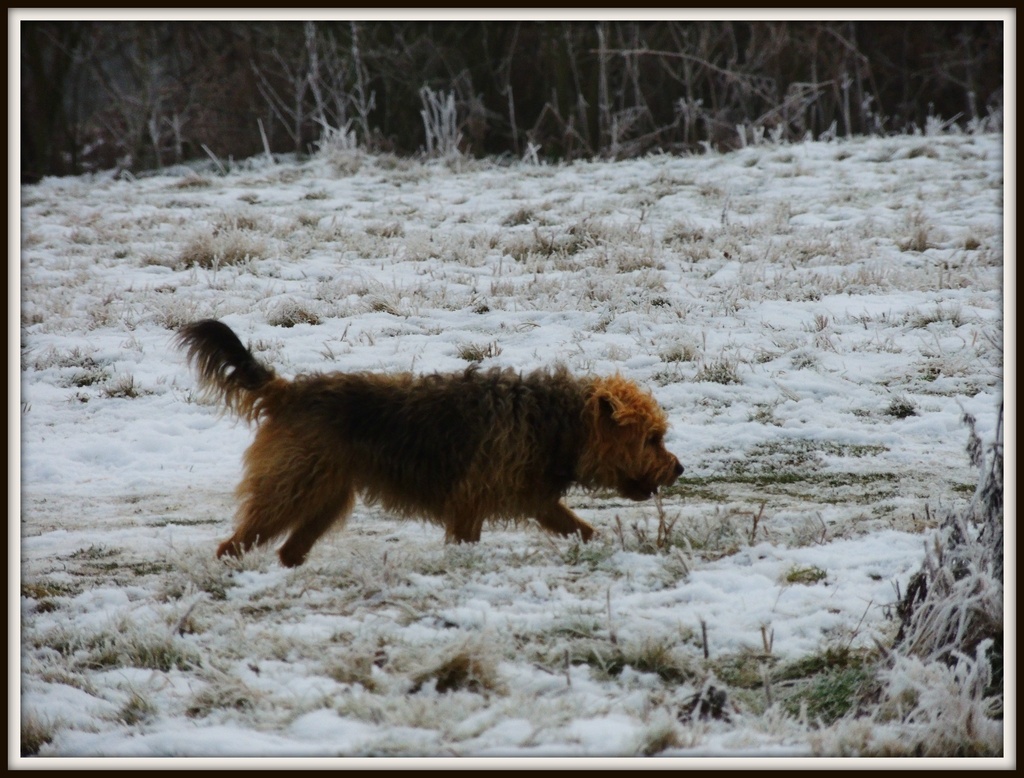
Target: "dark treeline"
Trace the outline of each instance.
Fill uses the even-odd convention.
[[[939,120],[1001,125],[1003,22],[657,22],[22,22],[21,143],[23,180],[115,167],[138,171],[204,156],[239,159],[270,151],[308,153],[324,142],[400,154],[425,152],[562,158],[634,156],[655,149],[674,151],[733,147],[760,137],[791,141],[807,136],[905,132]]]

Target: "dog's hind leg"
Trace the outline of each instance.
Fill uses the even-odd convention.
[[[243,500],[238,512],[237,524],[234,534],[219,545],[216,554],[218,558],[226,556],[239,557],[255,546],[266,544],[286,530],[288,523],[286,516],[282,515],[282,507],[279,503],[262,499],[260,493],[253,493]],[[248,485],[243,481],[243,488]]]
[[[272,420],[259,428],[255,440],[244,455],[244,476],[235,493],[240,502],[236,518],[236,528],[234,534],[217,548],[217,557],[229,556],[238,557],[255,546],[266,544],[286,531],[292,523],[293,512],[302,488],[302,471],[296,472],[293,441]]]
[[[316,439],[297,434],[285,425],[270,420],[259,428],[256,439],[245,454],[245,475],[237,490],[240,501],[237,525],[233,536],[219,546],[217,556],[239,556],[254,546],[269,543],[282,534],[292,534],[278,553],[287,566],[299,566],[313,544],[334,522],[347,516],[354,504],[354,489],[341,469],[342,464],[316,450]]]
[[[237,532],[230,538],[222,542],[218,547],[216,554],[217,559],[226,556],[238,558],[258,542],[258,538],[251,541],[247,542]]]
[[[333,496],[321,492],[310,496],[310,505],[304,508],[303,515],[296,524],[290,535],[278,552],[282,564],[288,567],[296,567],[304,562],[306,555],[318,539],[337,521],[344,521],[352,510],[355,500],[354,490],[347,486],[335,487]]]
[[[579,518],[576,514],[560,502],[556,502],[539,510],[536,515],[537,521],[546,529],[552,532],[566,536],[574,534],[579,534],[584,542],[589,541],[595,531],[593,526]]]
[[[347,484],[340,484],[331,489],[309,490],[296,493],[290,500],[280,501],[280,495],[268,489],[262,495],[259,489],[248,496],[240,509],[240,520],[233,536],[219,545],[217,552],[217,558],[225,556],[239,557],[254,546],[266,544],[290,528],[292,532],[278,553],[283,565],[290,567],[301,565],[311,547],[333,524],[346,518],[353,508],[355,500],[354,492]]]

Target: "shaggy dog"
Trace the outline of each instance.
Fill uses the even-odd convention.
[[[632,500],[645,500],[676,480],[684,469],[663,444],[667,420],[651,396],[623,377],[575,378],[563,368],[520,375],[509,369],[476,370],[444,375],[347,373],[307,374],[288,381],[257,360],[229,327],[213,319],[184,326],[176,339],[197,371],[201,388],[240,418],[257,424],[256,438],[244,456],[244,478],[236,490],[240,501],[235,533],[218,547],[217,556],[235,555],[289,532],[278,554],[284,566],[299,566],[312,546],[332,525],[346,521],[357,496],[400,515],[426,518],[444,526],[447,541],[476,542],[485,519],[535,519],[548,531],[589,539],[595,530],[559,500],[573,483],[589,488],[607,487]]]

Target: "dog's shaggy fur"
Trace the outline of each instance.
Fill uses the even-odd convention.
[[[629,499],[643,500],[677,479],[684,469],[663,444],[667,420],[651,396],[623,377],[576,378],[563,368],[520,375],[510,370],[470,370],[448,375],[344,373],[312,374],[286,380],[258,361],[225,324],[206,319],[183,327],[176,340],[197,370],[201,387],[239,417],[257,424],[256,438],[245,455],[236,532],[218,547],[217,556],[235,555],[289,532],[278,554],[284,566],[298,566],[321,534],[347,518],[358,495],[400,515],[422,517],[444,525],[448,541],[476,542],[485,519],[536,519],[547,531],[589,539],[595,530],[559,500],[573,483],[589,488],[610,487]]]

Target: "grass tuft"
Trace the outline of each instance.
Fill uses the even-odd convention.
[[[510,227],[526,225],[536,221],[537,217],[533,209],[526,206],[523,206],[507,216],[502,222],[502,226]]]
[[[475,363],[479,363],[487,359],[496,357],[502,353],[502,349],[497,342],[492,342],[487,344],[477,344],[467,343],[459,344],[457,348],[457,353],[460,358],[468,362]]]
[[[932,324],[945,322],[951,324],[955,329],[964,325],[966,321],[963,313],[960,307],[956,305],[946,307],[940,304],[930,311],[923,312],[917,311],[907,317],[907,324],[914,328],[925,328]]]
[[[117,714],[117,720],[129,726],[137,725],[151,719],[158,714],[158,708],[151,700],[144,697],[136,690],[131,690],[128,699]]]
[[[123,375],[114,380],[103,388],[103,396],[109,398],[122,398],[133,399],[148,393],[136,386],[134,376],[130,375]]]
[[[266,256],[268,250],[264,241],[240,230],[229,230],[222,232],[196,235],[187,242],[179,254],[178,261],[186,268],[198,267],[206,269],[215,269],[219,267],[242,264]]]
[[[60,726],[55,722],[45,720],[31,713],[22,715],[21,724],[20,753],[21,757],[31,757],[39,755],[42,748],[53,740],[55,732]]]
[[[201,690],[192,697],[185,710],[186,717],[197,719],[204,718],[219,710],[249,711],[255,708],[258,695],[254,690],[240,680],[224,676],[213,679]]]
[[[727,358],[723,357],[717,360],[703,363],[695,376],[694,380],[700,382],[711,382],[725,385],[741,383],[737,368],[737,363]]]
[[[323,320],[319,312],[311,306],[295,300],[288,300],[276,306],[267,318],[268,323],[275,327],[290,328],[299,324],[320,325]]]
[[[886,409],[886,414],[895,418],[902,419],[917,415],[917,409],[914,403],[908,398],[904,396],[897,396],[892,398]]]
[[[474,693],[481,693],[502,691],[503,687],[497,671],[497,665],[493,658],[474,646],[465,646],[453,652],[437,663],[413,675],[413,686],[410,693],[416,694],[427,685],[432,683],[438,692],[442,694],[455,691],[468,691]]]

